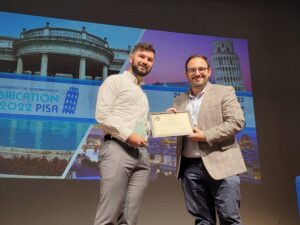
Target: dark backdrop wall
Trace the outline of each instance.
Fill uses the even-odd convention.
[[[259,1],[244,1],[226,0],[222,1],[164,0],[87,0],[79,2],[63,0],[23,1],[13,0],[2,0],[0,4],[0,10],[14,12],[111,24],[179,32],[239,38],[243,38],[249,40],[249,49],[255,110],[257,126],[258,144],[262,169],[263,184],[242,183],[242,200],[241,211],[245,225],[295,225],[300,223],[297,207],[295,184],[295,176],[300,175],[299,114],[299,87],[300,79],[299,68],[300,48],[299,44],[300,36],[300,27],[299,4],[295,1],[286,1],[282,4],[278,1],[263,2]],[[99,194],[99,186],[98,181],[50,180],[0,179],[0,225],[90,225],[93,221]],[[144,225],[174,225],[193,224],[193,220],[186,212],[179,183],[174,177],[161,177],[150,184],[145,196],[139,224]]]

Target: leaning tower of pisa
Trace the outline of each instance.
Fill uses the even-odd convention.
[[[245,89],[243,78],[241,72],[239,59],[238,55],[235,54],[233,48],[233,42],[229,40],[225,40],[223,41],[214,41],[213,44],[214,52],[212,56],[212,66],[214,71],[215,81],[218,84],[226,85],[230,85],[234,87],[236,91],[244,91]]]
[[[78,88],[74,87],[70,87],[66,94],[65,100],[64,103],[62,113],[71,114],[75,114],[77,102],[79,97],[79,93]]]

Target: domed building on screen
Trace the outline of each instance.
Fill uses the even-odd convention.
[[[100,80],[104,79],[111,74],[119,73],[127,58],[131,50],[129,45],[127,49],[120,49],[110,48],[109,44],[107,39],[99,37],[87,32],[85,27],[82,27],[82,30],[78,30],[56,27],[50,27],[48,22],[44,27],[27,30],[23,29],[19,38],[0,36],[0,72],[5,72],[21,74],[29,74],[33,75],[57,77],[72,78],[90,80]]]

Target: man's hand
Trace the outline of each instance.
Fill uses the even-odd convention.
[[[202,130],[201,130],[196,127],[193,128],[194,132],[194,133],[188,136],[189,139],[193,141],[198,141],[205,142],[206,140],[206,138]]]
[[[172,107],[170,108],[169,108],[165,111],[170,112],[177,113],[177,112],[176,108]]]
[[[130,146],[135,147],[147,147],[148,145],[148,143],[146,139],[138,135],[139,134],[132,133],[127,139],[126,141]]]

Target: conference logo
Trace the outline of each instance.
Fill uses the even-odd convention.
[[[70,87],[66,94],[62,111],[62,114],[75,114],[76,110],[76,108],[79,96],[79,92],[78,88],[74,87]]]

